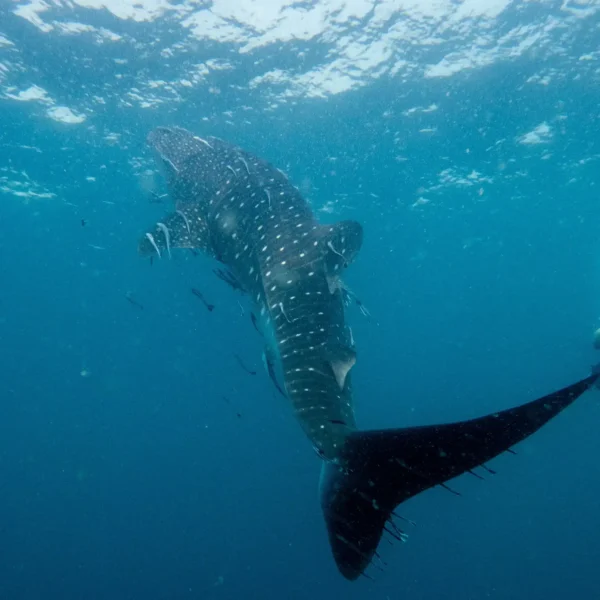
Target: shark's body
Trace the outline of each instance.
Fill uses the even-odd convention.
[[[352,336],[344,320],[343,286],[339,275],[355,259],[362,242],[362,227],[356,222],[346,221],[330,226],[320,225],[298,191],[279,170],[239,148],[215,138],[202,139],[180,128],[157,128],[147,138],[165,170],[176,209],[141,239],[141,254],[170,254],[173,247],[187,247],[201,250],[224,263],[253,300],[271,344],[271,352],[278,357],[286,392],[296,417],[323,462],[321,481],[321,500],[334,557],[343,576],[355,580],[371,562],[384,529],[396,536],[391,520],[394,508],[409,497],[476,467],[533,433],[587,389],[598,376],[593,376],[556,393],[517,408],[471,421],[431,427],[361,432],[357,430],[353,412],[350,370],[356,359]]]
[[[179,129],[158,129],[150,135],[150,142],[162,158],[167,157],[166,168],[177,211],[162,223],[169,232],[169,244],[178,246],[186,244],[202,249],[225,263],[255,304],[264,328],[270,329],[280,361],[287,393],[297,417],[319,454],[333,461],[348,432],[355,429],[348,372],[355,359],[350,333],[344,322],[344,308],[339,275],[346,263],[354,257],[362,241],[362,229],[358,223],[346,222],[332,226],[319,226],[305,200],[280,171],[235,147],[213,138],[203,140]],[[163,227],[152,234],[155,241],[166,243]],[[147,237],[144,244],[147,250],[155,250]]]

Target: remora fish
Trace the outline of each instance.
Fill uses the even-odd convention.
[[[350,371],[356,360],[354,345],[344,319],[344,300],[340,275],[357,255],[362,243],[362,227],[355,221],[345,221],[329,226],[318,224],[306,201],[279,170],[239,148],[214,138],[202,139],[181,128],[157,128],[147,138],[164,170],[176,210],[162,219],[161,224],[140,239],[139,250],[144,255],[168,256],[169,246],[199,249],[223,262],[254,301],[264,327],[268,329],[294,414],[322,461],[320,496],[333,556],[342,576],[354,581],[371,564],[384,530],[397,538],[392,512],[399,504],[421,492],[480,466],[538,430],[590,387],[599,376],[595,374],[557,392],[518,407],[471,420],[439,425],[372,431],[358,431],[354,418]]]

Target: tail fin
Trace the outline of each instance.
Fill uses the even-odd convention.
[[[400,503],[425,490],[473,469],[500,454],[535,432],[585,392],[600,376],[596,374],[559,391],[518,407],[472,420],[449,424],[390,430],[355,432],[348,438],[338,464],[324,463],[321,478],[321,501],[334,558],[342,575],[351,580],[358,578],[369,565],[385,529],[395,509]]]

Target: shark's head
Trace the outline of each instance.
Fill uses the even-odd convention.
[[[158,127],[147,136],[147,143],[153,149],[156,161],[166,180],[175,210],[166,216],[150,231],[144,234],[138,244],[138,252],[145,257],[156,255],[160,258],[171,255],[171,248],[187,248],[201,251],[213,256],[207,220],[207,212],[212,198],[219,193],[224,181],[231,176],[225,165],[232,150],[221,141],[214,138],[204,139],[178,127]]]
[[[204,149],[209,149],[200,139],[192,135],[187,131],[183,129],[175,127],[158,127],[147,136],[147,142],[154,152],[156,161],[165,177],[170,181],[186,168],[187,164],[192,157],[196,155]]]
[[[238,161],[238,151],[235,147],[216,138],[202,138],[178,127],[158,127],[147,136],[147,142],[154,152],[156,161],[167,182],[171,196],[176,205],[204,205],[213,198],[235,173],[231,165]]]

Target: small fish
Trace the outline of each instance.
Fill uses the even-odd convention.
[[[102,251],[106,250],[106,248],[101,246],[92,244],[88,244],[88,246],[95,250]]]
[[[184,212],[180,210],[176,210],[176,214],[178,214],[184,221],[188,234],[191,234],[191,231],[189,219],[187,217]]]
[[[205,299],[201,292],[195,288],[192,288],[191,290],[193,294],[201,300],[201,301],[205,306],[209,312],[213,311],[215,307],[215,305],[208,303]]]
[[[150,192],[150,203],[157,204],[162,204],[164,199],[167,195],[168,194],[164,194],[160,195],[155,192],[151,191]]]
[[[360,311],[363,315],[364,316],[368,318],[372,316],[370,312],[361,301],[357,298],[355,298],[355,301]]]
[[[156,252],[159,258],[162,258],[162,256],[159,248],[152,234],[148,232],[148,233],[145,234],[146,239],[148,240]]]
[[[264,365],[271,380],[278,391],[283,397],[287,398],[287,395],[278,382],[273,361],[270,359],[269,354],[267,350],[265,350],[262,356]]]
[[[125,295],[126,300],[131,304],[141,310],[145,309],[144,308],[140,303],[133,298],[130,292],[127,292]]]
[[[242,318],[245,314],[245,310],[242,304],[238,301],[238,305],[240,308],[240,316],[242,316]]]
[[[250,175],[250,171],[247,163],[245,159],[240,155],[238,155],[239,160],[243,161],[241,162],[243,163],[248,175]]]
[[[222,395],[222,399],[230,406],[232,406],[231,401],[224,395]],[[236,412],[236,416],[239,418],[242,418],[242,414],[240,412]]]
[[[257,319],[254,313],[252,311],[250,314],[252,324],[255,329],[259,334],[261,333],[258,326],[257,321]]]
[[[170,236],[170,232],[168,228],[164,223],[158,221],[157,226],[162,232],[165,238],[165,241],[169,259],[173,258],[172,257],[171,253]]]
[[[368,318],[372,315],[370,312],[359,298],[350,290],[346,287],[342,287],[341,289],[345,306],[349,306],[350,303],[353,299],[355,303],[359,308],[360,312],[366,317]]]
[[[247,367],[246,366],[241,359],[236,353],[234,356],[241,367],[241,368],[249,374],[254,376],[257,374],[256,371],[251,370]]]
[[[213,273],[232,288],[235,291],[245,292],[243,287],[235,276],[231,271],[227,270],[217,269],[213,269]]]
[[[85,227],[87,223],[85,219],[81,219],[81,226],[84,227]]]

